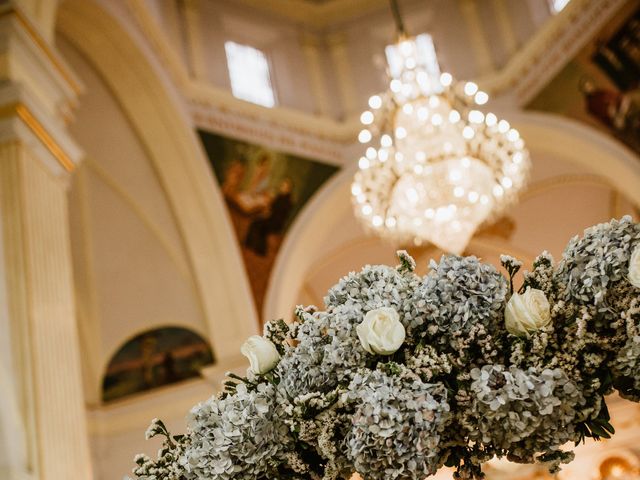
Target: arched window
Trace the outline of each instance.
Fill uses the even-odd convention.
[[[207,341],[195,332],[179,327],[164,327],[143,332],[125,343],[110,360],[103,380],[102,399],[106,402],[198,376],[201,368],[214,362],[213,352]]]

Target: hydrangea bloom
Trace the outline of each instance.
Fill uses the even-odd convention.
[[[243,383],[237,387],[235,394],[222,398],[214,397],[192,409],[189,422],[191,440],[181,460],[184,465],[188,478],[199,479],[240,479],[253,480],[273,471],[278,458],[282,456],[291,442],[288,429],[284,422],[284,412],[277,398],[276,390],[272,385],[262,383],[254,390],[249,390]]]
[[[328,313],[304,314],[304,321],[298,328],[296,340],[299,344],[291,350],[291,354],[284,357],[277,368],[282,387],[289,397],[293,398],[313,392],[327,392],[335,388],[339,382],[349,382],[352,371],[365,365],[367,353],[359,342],[355,328],[359,318],[358,313],[345,307],[337,307],[338,312]]]
[[[468,355],[474,355],[488,360],[495,355],[506,332],[504,325],[504,310],[507,299],[508,288],[505,278],[491,265],[482,263],[475,257],[443,256],[439,263],[432,262],[430,271],[414,291],[408,308],[415,313],[410,326],[410,332],[415,336],[419,336],[421,331],[426,333],[426,343],[436,344],[454,357],[453,362],[469,363]]]
[[[472,400],[468,409],[469,415],[465,426],[469,431],[469,438],[492,448],[509,451],[512,458],[532,462],[535,454],[555,449],[574,438],[574,421],[580,417],[579,410],[584,401],[581,393],[576,386],[561,369],[546,369],[539,371],[532,367],[525,371],[513,366],[507,368],[501,365],[485,365],[481,369],[476,368],[471,371],[472,382],[469,388]]]
[[[416,375],[406,372],[392,377],[381,371],[374,371],[363,375],[357,374],[349,387],[348,398],[357,404],[352,419],[353,426],[347,438],[348,457],[352,460],[356,470],[368,479],[375,480],[415,479],[434,474],[442,464],[443,459],[439,444],[441,434],[446,427],[449,414],[446,390],[442,384],[425,384]]]
[[[558,266],[546,252],[536,258],[531,272],[525,272],[521,290],[514,292],[514,277],[522,266],[518,260],[504,255],[501,260],[509,279],[474,257],[445,256],[422,278],[414,274],[415,263],[406,252],[399,252],[400,267],[372,266],[346,276],[327,294],[325,311],[298,308],[295,322],[274,321],[266,325],[264,337],[275,345],[281,358],[276,368],[260,374],[249,369],[246,378],[231,374],[223,393],[193,408],[188,434],[172,438],[160,420],[154,421],[147,433],[166,437],[156,460],[144,455],[136,456],[134,473],[139,480],[346,480],[356,471],[368,480],[422,480],[444,464],[454,468],[455,480],[482,479],[482,464],[495,456],[526,463],[541,462],[553,471],[573,457],[564,445],[587,438],[607,438],[613,433],[604,397],[616,388],[623,397],[640,402],[640,297],[629,276],[632,251],[640,246],[640,226],[627,218],[587,229],[584,237],[571,240]],[[523,294],[528,289],[536,289],[537,305],[544,306],[544,321],[527,323],[526,335],[511,335],[505,329],[505,308],[513,293]],[[520,316],[533,315],[533,304],[520,305]],[[366,348],[370,339],[392,348]],[[376,336],[358,336],[359,327]],[[399,319],[405,331],[404,342],[399,334]],[[384,308],[382,317],[374,311]]]
[[[569,242],[564,252],[563,258],[559,266],[558,275],[567,285],[567,293],[574,301],[599,305],[606,302],[608,291],[618,282],[627,280],[629,260],[635,246],[640,244],[640,224],[633,223],[630,216],[625,216],[620,221],[614,220],[591,227],[585,231],[583,238],[575,237]]]
[[[400,269],[386,266],[366,266],[362,271],[357,273],[353,272],[342,278],[339,283],[330,289],[324,300],[328,311],[338,308],[343,312],[350,312],[358,318],[368,311],[383,307],[392,307],[401,312],[406,312],[410,297],[415,287],[421,279],[416,275],[403,264]]]

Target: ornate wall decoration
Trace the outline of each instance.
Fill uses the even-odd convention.
[[[591,40],[550,82],[529,104],[528,108],[563,114],[587,123],[615,137],[640,154],[640,12],[637,2],[631,2],[605,25]]]
[[[337,171],[337,167],[309,159],[283,153],[261,146],[202,131],[198,131],[224,196],[244,261],[259,316],[273,265],[288,227],[305,204],[327,179]]]

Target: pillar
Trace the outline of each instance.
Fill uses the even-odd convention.
[[[17,461],[9,462],[0,474],[3,479],[66,480],[86,480],[92,477],[89,456],[78,337],[76,322],[69,236],[67,188],[70,176],[81,157],[81,151],[69,136],[66,127],[81,86],[42,32],[23,11],[11,3],[0,6],[0,48],[3,60],[0,64],[0,287],[0,297],[5,303],[0,309],[0,338],[9,339],[10,348],[0,359],[2,394],[10,396],[20,415],[10,427],[0,421],[0,429],[13,429],[0,433],[0,437],[24,438]]]
[[[321,116],[330,116],[329,103],[330,105],[329,95],[324,77],[319,40],[316,35],[309,33],[305,33],[302,38],[301,43],[302,49],[305,56],[307,68],[309,74],[311,89],[314,100],[314,113]]]
[[[328,36],[328,44],[335,75],[338,82],[341,103],[343,106],[343,115],[344,119],[349,119],[357,114],[356,88],[353,79],[347,46],[347,37],[342,33],[335,33]]]

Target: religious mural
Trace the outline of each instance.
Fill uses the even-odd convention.
[[[305,204],[326,180],[337,171],[337,167],[317,161],[275,151],[261,146],[203,131],[198,131],[224,196],[242,253],[257,310],[260,316],[271,271],[278,251],[289,226]]]
[[[609,133],[640,154],[640,10],[630,11],[628,7],[619,14],[585,47],[538,95],[529,105],[528,109],[548,111],[563,114],[588,123]]]
[[[104,403],[137,393],[167,385],[198,376],[201,369],[214,363],[213,353],[208,343],[195,332],[180,327],[166,327],[148,331],[136,336],[119,349],[109,362],[103,383],[102,395]]]

